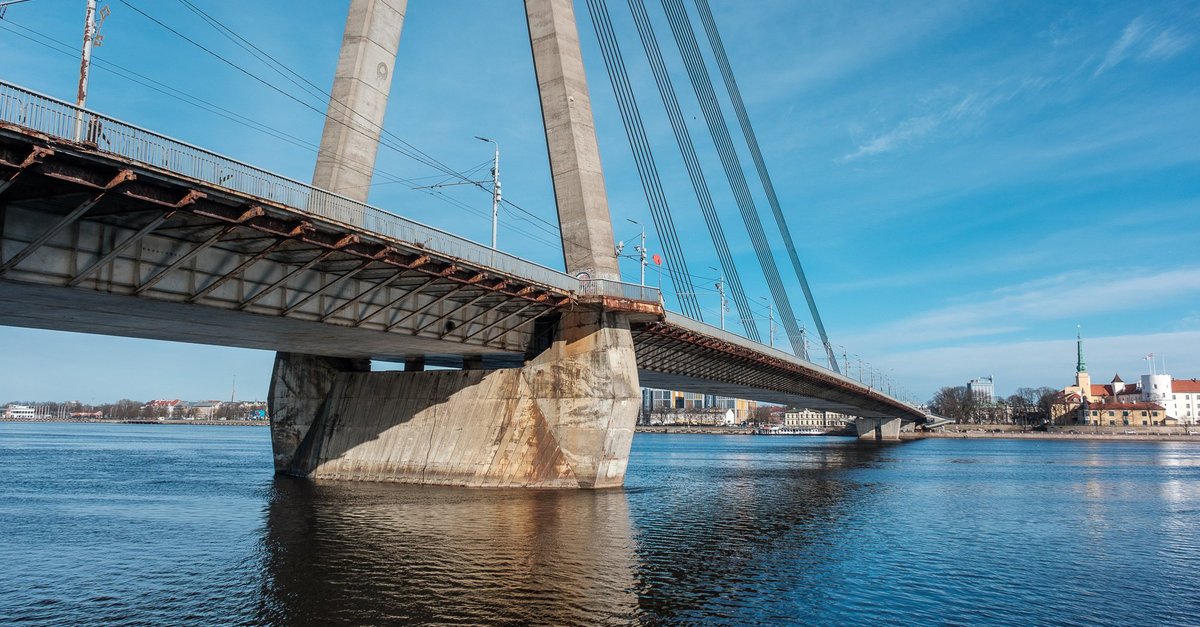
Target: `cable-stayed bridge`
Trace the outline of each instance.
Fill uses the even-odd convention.
[[[353,2],[342,57],[358,60],[338,69],[313,187],[7,83],[0,83],[0,324],[275,350],[280,352],[271,384],[272,431],[277,471],[299,475],[477,485],[586,486],[621,484],[642,385],[830,409],[863,416],[861,430],[893,435],[902,420],[923,420],[922,412],[863,382],[666,309],[658,289],[620,282],[570,0],[529,0],[526,5],[563,239],[566,273],[419,224],[329,189],[364,189],[372,171],[346,165],[374,160],[387,84],[365,91],[360,84],[382,63],[391,66],[405,6]],[[655,226],[670,230],[665,197],[648,186],[648,197],[659,198]],[[405,372],[370,372],[370,360],[404,362]],[[377,111],[378,121],[365,120],[362,111]],[[595,20],[604,4],[589,2]],[[638,131],[627,123],[633,145]]]

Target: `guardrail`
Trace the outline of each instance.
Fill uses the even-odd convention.
[[[408,219],[387,211],[258,168],[221,155],[21,87],[0,80],[0,120],[64,140],[81,142],[87,147],[159,168],[216,186],[272,201],[304,213],[364,229],[424,249],[568,292],[581,292],[581,281],[573,276]],[[599,289],[632,299],[657,302],[661,299],[657,289],[607,280]],[[598,282],[586,281],[582,288]]]
[[[580,281],[579,294],[593,296],[607,296],[639,301],[660,302],[661,296],[660,290],[654,287],[603,279],[585,279]]]

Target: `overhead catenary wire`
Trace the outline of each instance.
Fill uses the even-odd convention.
[[[118,64],[94,56],[92,62],[98,69],[156,92],[301,149],[316,153],[319,147],[315,144],[262,122]],[[78,52],[69,44],[7,18],[0,23],[0,28],[33,43],[72,58],[78,57]],[[344,157],[336,161],[344,166],[364,174],[373,172],[376,176],[371,186],[399,183],[416,190],[420,179],[435,178],[449,178],[444,172],[427,177],[402,177]],[[558,248],[560,244],[515,226],[509,226],[510,231],[552,248]],[[443,194],[427,193],[430,197],[478,215],[479,211],[457,199]],[[557,226],[542,220],[531,224],[547,234],[558,237]],[[491,164],[491,159],[469,170],[467,174]]]
[[[782,317],[784,326],[794,353],[802,348],[800,332],[786,291],[783,286],[775,260],[747,184],[741,164],[731,140],[727,126],[697,43],[686,9],[680,0],[661,0],[689,77],[731,188],[771,294]]]
[[[423,164],[443,172],[464,182],[475,185],[479,189],[491,193],[481,182],[471,181],[469,177],[445,164],[334,98],[330,92],[316,85],[229,27],[188,0],[178,0],[185,6],[224,36],[296,85],[301,87],[309,95],[322,97],[340,105],[366,125],[380,132],[379,143]],[[129,4],[128,0],[120,0],[126,5],[201,49],[299,103],[350,130],[366,135],[363,130],[330,115],[254,75],[165,24]],[[563,231],[559,225],[550,222],[503,198],[501,203],[520,211],[553,229],[553,234],[562,240],[590,250],[590,243]],[[390,9],[397,10],[394,6],[384,2]],[[298,80],[308,87],[300,86]]]
[[[744,290],[709,189],[679,103],[643,0],[627,0],[649,62],[656,85],[665,108],[682,158],[716,252],[723,274],[747,337],[755,341],[760,341],[760,335]]]
[[[120,2],[147,19],[257,82],[304,107],[309,109],[326,119],[342,125],[348,130],[361,134],[372,139],[376,139],[371,132],[379,131],[380,135],[378,141],[385,146],[431,168],[466,179],[465,176],[423,152],[379,125],[372,122],[361,114],[339,102],[346,111],[361,119],[363,125],[370,128],[370,132],[353,124],[347,123],[335,117],[261,77],[246,68],[222,55],[134,5],[127,0],[120,0]]]
[[[645,197],[650,210],[653,222],[666,256],[665,263],[679,303],[685,315],[699,320],[703,319],[688,272],[685,258],[666,197],[663,191],[657,168],[630,83],[605,0],[588,0],[587,4],[601,50],[609,80],[612,86],[628,141],[632,151]]]
[[[805,273],[800,262],[792,236],[781,207],[755,133],[749,119],[742,95],[736,81],[710,7],[708,0],[695,0],[698,12],[744,136],[751,153],[759,177],[772,210],[790,259],[803,291],[814,323],[818,331],[831,368],[836,372],[840,372],[833,350]]]
[[[362,125],[350,123],[332,116],[325,111],[248,70],[125,0],[119,0],[124,4],[147,19],[248,77],[325,118],[343,126],[349,130],[376,139],[362,127],[372,127],[380,132],[378,140],[381,146],[386,147],[444,174],[468,182],[469,177],[433,157],[379,125],[371,122],[360,114],[344,107],[361,120]],[[339,104],[330,94],[247,40],[212,16],[204,13],[204,21],[215,28],[228,38],[247,43],[238,45],[247,51],[254,50],[253,56],[273,66],[277,72],[291,74],[311,88],[303,89],[307,95],[315,97],[319,95]],[[549,226],[547,233],[575,243],[575,238],[561,231],[559,227],[510,202],[506,203],[535,218],[541,223]],[[561,248],[561,243],[553,243],[541,238],[530,237],[555,248]],[[510,226],[511,230],[529,236],[529,232]],[[189,8],[199,15],[204,12],[193,4]],[[475,182],[476,187],[489,193],[481,183]],[[446,196],[430,194],[445,200]]]

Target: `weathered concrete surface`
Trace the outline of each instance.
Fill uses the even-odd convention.
[[[296,354],[278,354],[270,394],[276,472],[319,478],[485,486],[565,487],[599,488],[622,485],[640,401],[636,362],[627,314],[584,308],[562,314],[554,326],[551,344],[520,369],[481,370],[482,360],[467,355],[460,371],[384,373],[363,372],[362,363]],[[526,8],[568,273],[620,280],[595,131],[571,0],[527,0]],[[365,201],[379,133],[359,131],[343,104],[381,125],[398,37],[406,4],[353,0],[313,184]],[[422,359],[415,353],[408,361],[416,368]]]
[[[520,369],[407,372],[362,372],[361,363],[294,354],[279,354],[271,386],[272,436],[277,472],[314,478],[501,487],[598,488],[622,485],[640,400],[632,343],[627,326],[619,315],[585,311],[568,313],[560,320],[551,346]]]
[[[567,271],[573,274],[587,272],[594,278],[620,280],[603,175],[577,29],[571,0],[526,0],[526,12],[541,104]]]
[[[331,191],[362,202],[367,200],[393,74],[393,69],[408,0],[352,0],[347,20],[313,179],[313,186]]]
[[[902,422],[901,418],[889,418],[859,417],[855,422],[859,439],[889,440],[890,441],[899,440]]]

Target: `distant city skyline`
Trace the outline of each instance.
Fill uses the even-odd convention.
[[[780,1],[711,3],[836,352],[867,361],[923,401],[940,387],[994,374],[999,397],[1021,387],[1063,387],[1073,375],[1075,325],[1082,325],[1090,372],[1132,378],[1148,371],[1145,355],[1165,356],[1167,371],[1179,378],[1200,377],[1200,155],[1200,12],[1194,3],[960,2],[807,5]],[[445,2],[409,6],[387,121],[388,130],[464,172],[491,159],[491,148],[473,137],[494,137],[501,146],[505,195],[537,217],[513,211],[501,214],[499,246],[546,265],[561,267],[544,141],[521,3]],[[114,2],[92,77],[90,108],[301,180],[310,179],[325,102],[286,81],[178,3],[130,2],[240,67],[243,73],[121,4]],[[225,398],[236,375],[240,398],[265,398],[273,353],[0,327],[4,367],[0,399],[110,401],[125,397]],[[347,2],[210,2],[203,9],[323,90],[331,83]],[[63,99],[74,100],[84,2],[41,2],[14,4],[0,23],[1,78]],[[624,3],[616,2],[611,11],[682,240],[710,323],[719,317],[708,265],[717,265]],[[585,7],[576,4],[617,240],[631,241],[638,230],[625,219],[651,223]],[[447,190],[451,203],[385,177],[376,178],[370,202],[480,242],[490,240],[490,196],[476,189]],[[664,50],[750,298],[768,294],[673,45]],[[293,136],[281,140],[162,94],[164,84]],[[380,171],[429,184],[432,171],[385,147],[380,154]],[[647,5],[664,42],[671,41],[659,6]],[[626,259],[625,278],[637,282],[638,265]],[[107,70],[140,73],[140,86]],[[661,253],[656,234],[648,231],[649,252]],[[781,244],[772,239],[781,268],[788,268]]]

